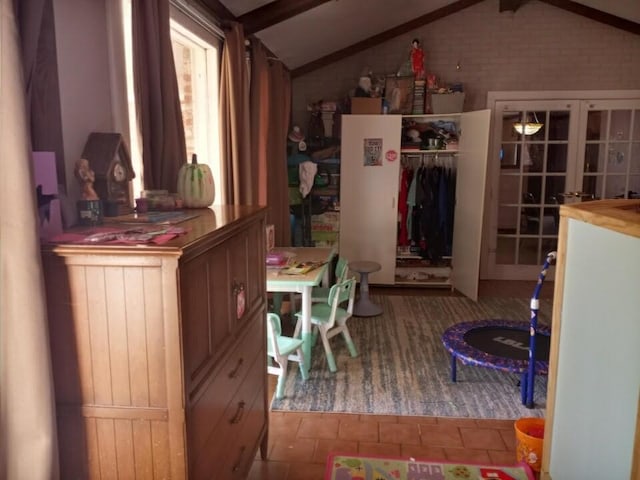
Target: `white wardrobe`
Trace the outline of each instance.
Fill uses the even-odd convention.
[[[341,216],[339,253],[350,261],[359,260],[375,261],[381,264],[381,270],[370,275],[369,280],[371,284],[396,285],[399,183],[401,156],[402,119],[412,117],[420,121],[440,120],[457,122],[459,142],[456,152],[412,151],[412,155],[424,155],[426,159],[436,154],[455,156],[456,184],[450,278],[445,282],[471,299],[477,300],[490,121],[490,109],[457,114],[408,116],[396,115],[342,115],[341,178]]]

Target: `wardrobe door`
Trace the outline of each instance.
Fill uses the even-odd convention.
[[[395,266],[397,231],[397,207],[400,155],[401,115],[343,115],[342,121],[341,172],[341,216],[339,250],[341,255],[350,261],[365,260],[379,262],[382,267],[380,271],[370,274],[369,281],[376,284],[393,284],[395,277]]]
[[[487,163],[490,120],[491,111],[487,110],[462,113],[460,128],[461,132],[456,181],[456,198],[454,222],[452,253],[452,280],[454,288],[473,300],[477,300],[478,294],[480,260]]]

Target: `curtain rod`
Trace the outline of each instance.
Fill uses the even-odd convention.
[[[187,0],[170,0],[170,4],[182,13],[186,15],[206,30],[223,40],[225,36],[223,28],[221,28],[217,21],[201,8],[194,4],[189,3]]]

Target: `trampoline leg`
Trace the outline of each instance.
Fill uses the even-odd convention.
[[[451,381],[455,383],[456,381],[457,374],[456,373],[456,366],[457,368],[456,361],[456,356],[457,355],[453,354],[451,356]]]
[[[535,377],[528,379],[527,394],[526,402],[525,406],[530,409],[534,408],[534,387]]]
[[[526,372],[523,372],[521,376],[520,384],[521,390],[521,404],[526,405],[528,395],[527,394],[528,377]]]

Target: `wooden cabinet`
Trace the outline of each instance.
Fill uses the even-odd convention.
[[[603,200],[561,206],[558,253],[555,279],[547,410],[541,478],[559,480],[595,478],[638,479],[640,474],[640,316],[640,200]]]
[[[448,207],[454,210],[450,277],[435,284],[450,285],[471,298],[477,298],[489,135],[490,111],[482,111],[442,115],[342,115],[342,126],[340,254],[351,260],[372,260],[381,264],[383,269],[370,275],[371,283],[384,285],[411,284],[400,280],[397,243],[398,231],[398,205],[400,172],[403,153],[401,150],[401,134],[403,117],[423,121],[449,120],[456,123],[459,131],[459,143],[456,152],[414,151],[410,155],[421,157],[419,161],[427,162],[439,155],[452,157],[456,169],[455,202]],[[366,150],[378,144],[380,149],[376,162],[368,162]],[[430,281],[419,282],[415,285],[435,285]]]
[[[180,224],[189,232],[161,246],[63,245],[42,248],[48,306],[60,452],[61,479],[123,478],[184,479],[244,479],[260,446],[266,455],[267,433],[266,342],[264,320],[266,314],[265,273],[265,208],[225,206],[193,211],[200,216]]]

